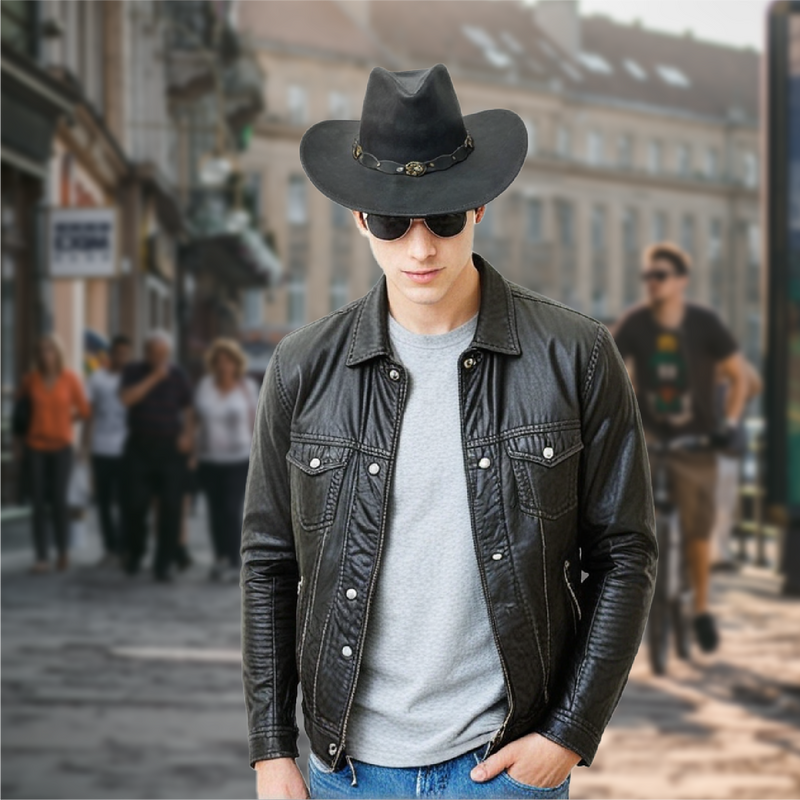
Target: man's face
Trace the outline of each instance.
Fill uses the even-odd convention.
[[[438,237],[428,229],[422,219],[413,219],[410,230],[400,238],[392,241],[379,239],[370,232],[359,212],[352,212],[359,230],[369,241],[374,257],[384,272],[393,289],[411,302],[426,305],[433,305],[443,300],[460,278],[464,277],[466,268],[472,266],[472,254],[474,227],[482,218],[485,210],[483,206],[478,209],[467,212],[466,226],[462,232],[450,238]]]
[[[130,346],[123,343],[119,343],[112,348],[111,355],[111,367],[116,370],[121,370],[130,359]]]
[[[170,354],[170,348],[165,342],[156,339],[148,342],[145,348],[145,358],[152,366],[156,367],[168,362]]]
[[[688,277],[677,273],[674,266],[669,260],[656,258],[650,261],[642,271],[642,278],[644,282],[647,296],[651,303],[662,303],[684,293],[688,282]]]

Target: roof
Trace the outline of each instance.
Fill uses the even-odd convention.
[[[759,54],[751,49],[737,48],[647,29],[635,24],[621,24],[601,15],[580,18],[582,53],[569,55],[536,24],[533,8],[516,0],[481,0],[438,2],[423,0],[384,0],[368,2],[368,23],[345,11],[337,0],[310,0],[300,3],[283,0],[241,4],[242,28],[250,27],[259,45],[289,47],[311,53],[355,58],[391,69],[423,68],[442,61],[452,73],[488,81],[565,93],[590,100],[751,124],[758,119]]]
[[[386,57],[368,27],[359,24],[357,18],[349,14],[335,0],[268,0],[268,2],[241,2],[238,7],[238,29],[247,34],[256,46],[271,46],[279,49],[298,50],[322,56],[352,59],[383,64]]]

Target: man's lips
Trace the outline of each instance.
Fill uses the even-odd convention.
[[[433,269],[435,270],[415,271],[402,271],[413,281],[419,283],[426,283],[431,281],[443,269]]]

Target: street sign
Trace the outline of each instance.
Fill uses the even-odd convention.
[[[48,238],[49,270],[51,278],[116,278],[118,271],[117,232],[117,212],[115,208],[103,207],[82,208],[50,208],[48,216]]]

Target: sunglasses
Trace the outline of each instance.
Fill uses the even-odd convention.
[[[387,241],[398,240],[407,234],[411,227],[414,217],[388,216],[362,213],[362,218],[370,232],[377,238]],[[436,236],[442,238],[451,238],[461,233],[465,229],[467,218],[467,211],[455,213],[429,216],[421,218],[428,230]]]
[[[659,282],[664,282],[674,274],[666,270],[653,269],[641,273],[641,280],[645,282],[652,280]]]

